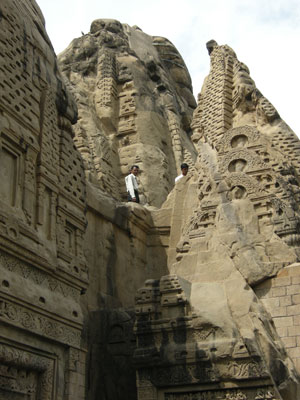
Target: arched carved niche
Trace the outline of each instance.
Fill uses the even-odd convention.
[[[252,171],[268,169],[268,165],[257,155],[255,151],[247,149],[242,148],[242,149],[237,148],[227,153],[222,159],[220,163],[220,170],[222,174],[228,174],[228,172],[240,172],[246,170],[247,165],[247,172],[252,172]]]
[[[247,161],[243,159],[236,159],[232,161],[231,161],[228,166],[228,171],[231,172],[242,172],[246,169],[247,165]]]
[[[248,138],[247,136],[242,134],[243,135],[238,135],[233,137],[231,141],[231,147],[234,148],[239,148],[244,147],[246,146],[248,142]]]
[[[260,133],[256,128],[251,126],[246,125],[244,126],[231,129],[227,130],[224,135],[217,144],[217,148],[220,153],[229,151],[232,149],[241,148],[245,148],[262,143],[262,139]]]

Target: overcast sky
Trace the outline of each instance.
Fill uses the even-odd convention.
[[[206,48],[206,42],[212,38],[220,44],[228,44],[235,52],[239,60],[243,62],[249,67],[251,76],[257,87],[274,106],[288,125],[300,136],[300,108],[299,104],[300,86],[300,0],[133,0],[37,0],[46,20],[46,29],[57,54],[64,50],[74,38],[81,36],[81,32],[88,33],[92,21],[99,18],[107,18],[116,19],[131,26],[138,25],[146,34],[166,37],[176,46],[185,61],[191,75],[195,96],[200,91],[203,81],[209,70],[209,58]]]

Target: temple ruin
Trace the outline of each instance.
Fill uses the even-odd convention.
[[[220,45],[211,39],[207,44],[210,71],[196,100],[193,95],[191,79],[183,59],[173,44],[166,38],[149,36],[137,26],[132,27],[115,20],[99,19],[92,22],[90,32],[75,39],[57,58],[45,29],[45,20],[35,0],[3,0],[0,6],[0,290],[0,400],[295,400],[300,399],[300,182],[299,172],[300,141],[256,86],[248,68],[228,45]],[[133,163],[140,167],[141,204],[127,203],[124,179]],[[183,161],[190,166],[188,175],[174,184]]]

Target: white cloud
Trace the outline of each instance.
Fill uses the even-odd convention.
[[[220,44],[228,44],[236,53],[239,59],[250,68],[251,76],[259,89],[275,106],[282,117],[300,137],[300,122],[298,118],[298,94],[300,90],[300,60],[299,56],[300,18],[300,4],[298,0],[187,0],[183,2],[179,0],[122,0],[106,1],[88,0],[37,0],[46,20],[46,29],[57,54],[66,48],[73,38],[81,36],[81,32],[88,33],[92,20],[100,18],[112,18],[131,25],[138,25],[142,30],[150,35],[164,36],[171,40],[183,57],[192,77],[195,94],[200,91],[203,81],[209,70],[209,59],[205,45],[208,40],[214,39]]]

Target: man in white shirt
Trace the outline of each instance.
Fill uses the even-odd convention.
[[[183,177],[187,175],[189,167],[188,164],[184,163],[182,163],[181,166],[181,171],[182,171],[181,175],[177,176],[175,179],[175,183],[181,179]]]
[[[130,173],[125,179],[126,187],[128,195],[128,201],[130,201],[138,203],[140,202],[139,197],[138,189],[138,185],[136,177],[137,176],[139,172],[139,168],[137,165],[133,165],[130,169]]]

